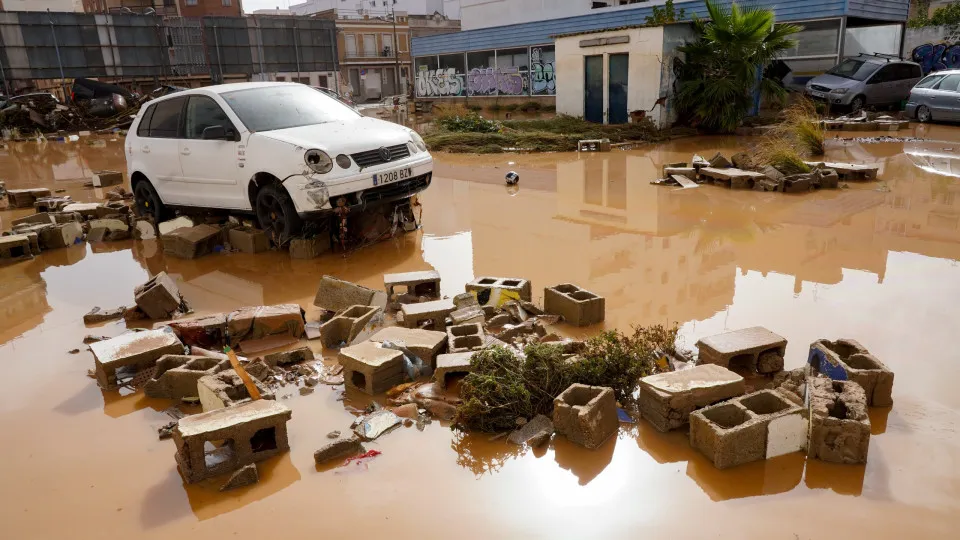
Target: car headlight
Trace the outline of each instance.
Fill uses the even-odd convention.
[[[317,149],[306,150],[304,157],[305,162],[309,168],[315,172],[323,174],[327,173],[332,169],[333,163],[329,155],[322,151]]]
[[[414,131],[410,131],[411,140],[417,148],[421,151],[426,151],[427,148],[425,143],[421,136]]]
[[[352,162],[350,157],[344,154],[341,154],[336,157],[336,163],[342,168],[347,169],[351,166]]]
[[[836,88],[830,91],[831,94],[836,94],[840,95],[844,94],[848,92],[848,88]]]

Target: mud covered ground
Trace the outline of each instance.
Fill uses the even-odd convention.
[[[803,195],[732,191],[710,186],[684,190],[649,185],[664,163],[689,160],[691,154],[734,153],[748,138],[698,138],[607,154],[437,156],[434,185],[423,195],[423,230],[343,256],[332,254],[310,261],[291,261],[286,253],[212,255],[196,260],[165,259],[155,241],[87,244],[45,253],[33,261],[0,268],[0,361],[5,384],[0,395],[0,423],[4,444],[0,468],[0,530],[14,538],[340,538],[344,537],[493,538],[943,538],[955,536],[960,512],[960,354],[956,346],[960,285],[960,128],[923,125],[898,134],[927,139],[919,142],[828,142],[828,160],[878,164],[881,181]],[[892,409],[870,409],[873,433],[867,466],[840,466],[789,455],[720,472],[688,445],[685,433],[660,434],[644,422],[622,426],[618,438],[591,452],[557,437],[545,450],[523,451],[502,441],[462,434],[437,421],[424,429],[402,428],[367,445],[383,454],[360,465],[318,470],[311,456],[332,429],[346,429],[365,397],[323,384],[306,397],[287,386],[278,397],[293,410],[289,455],[260,464],[261,484],[225,494],[208,484],[185,486],[175,468],[173,442],[156,439],[168,402],[128,393],[103,393],[86,373],[94,361],[80,341],[85,334],[118,335],[125,329],[122,321],[86,328],[80,319],[92,306],[130,305],[133,287],[162,269],[175,277],[198,315],[250,305],[297,302],[316,320],[312,299],[322,273],[381,289],[383,273],[428,269],[440,271],[444,294],[452,296],[477,275],[518,276],[533,280],[536,301],[545,286],[572,281],[607,298],[606,328],[678,321],[685,344],[724,330],[761,324],[788,338],[786,369],[802,366],[809,343],[818,338],[853,337],[896,372]],[[14,143],[0,152],[0,177],[11,187],[66,189],[77,201],[101,200],[103,193],[81,187],[95,169],[125,169],[121,140],[103,145]],[[502,185],[507,170],[516,170],[522,179],[515,190]],[[0,211],[3,229],[27,210]],[[569,333],[589,336],[601,330],[598,325]]]

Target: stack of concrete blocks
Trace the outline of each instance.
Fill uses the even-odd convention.
[[[382,347],[378,343],[371,341],[366,341],[359,344],[340,349],[338,359],[343,368],[344,381],[347,386],[355,388],[365,393],[372,395],[380,394],[403,382],[405,377],[403,359],[403,353],[398,350]]]
[[[194,259],[214,252],[217,246],[223,244],[223,235],[220,228],[207,224],[202,224],[196,226],[179,228],[161,236],[161,240],[165,254],[185,259]]]
[[[811,344],[808,361],[815,373],[819,373],[836,380],[849,380],[857,383],[864,389],[868,406],[887,407],[893,405],[892,394],[895,373],[890,370],[857,341],[850,339],[838,339],[837,341],[819,340]]]
[[[451,299],[442,299],[438,300],[411,304],[405,304],[401,305],[402,323],[405,328],[420,328],[422,323],[429,322],[428,329],[441,331],[445,329],[446,325],[446,318],[456,309]]]
[[[531,294],[532,288],[529,280],[517,278],[508,278],[483,276],[465,285],[466,292],[474,292],[479,294],[481,291],[497,289],[504,291],[515,293],[522,300],[531,301]],[[481,302],[482,305],[487,302]]]
[[[331,319],[320,326],[321,342],[325,348],[331,348],[343,343],[350,345],[353,341],[381,309],[377,307],[365,305],[354,305],[338,313]]]
[[[147,381],[144,387],[144,392],[148,397],[178,400],[185,398],[198,397],[198,382],[201,378],[229,369],[230,362],[202,356],[172,355],[165,355],[156,362],[157,370],[153,377]]]
[[[474,352],[460,352],[456,353],[449,353],[437,355],[436,368],[434,372],[434,379],[441,385],[445,387],[447,383],[447,376],[453,374],[465,374],[472,371],[471,360],[473,356]]]
[[[232,406],[250,401],[251,397],[248,390],[243,381],[234,369],[227,369],[198,378],[196,392],[204,412]],[[253,381],[263,399],[271,400],[275,398],[273,392],[254,377]]]
[[[576,326],[586,326],[603,321],[605,317],[605,298],[592,293],[572,284],[561,284],[554,287],[548,287],[544,289],[544,311],[549,314],[560,315],[569,324]]]
[[[697,343],[700,364],[715,364],[728,368],[732,366],[746,369],[762,374],[771,374],[782,371],[787,340],[780,336],[762,327],[750,327],[703,338]]]
[[[6,192],[10,207],[15,208],[26,208],[33,207],[35,202],[38,198],[49,197],[52,195],[51,190],[46,188],[31,188],[27,189],[17,189],[7,190]]]
[[[170,317],[180,309],[184,302],[177,286],[173,279],[165,272],[161,271],[145,283],[135,288],[134,292],[136,305],[151,319],[165,319]]]
[[[690,443],[714,463],[717,468],[723,469],[803,450],[807,447],[808,423],[802,407],[791,402],[774,390],[763,390],[695,411],[690,416]]]
[[[93,343],[89,346],[95,358],[95,373],[98,382],[103,389],[115,389],[119,386],[117,371],[121,370],[132,377],[137,372],[154,367],[158,359],[167,354],[184,354],[184,346],[170,329],[159,329],[139,332],[129,332],[114,338]]]
[[[32,259],[35,255],[31,247],[30,241],[27,235],[9,235],[0,237],[0,264]]]
[[[690,414],[695,410],[735,397],[743,395],[746,391],[744,378],[721,366],[709,364],[704,364],[688,369],[648,376],[640,380],[638,404],[642,417],[647,420],[659,431],[664,432],[679,428],[688,423]]]
[[[372,305],[384,307],[386,303],[385,293],[371,289],[332,277],[328,275],[323,275],[313,304],[327,311],[338,312],[355,305],[367,306]]]
[[[393,300],[395,294],[399,294],[396,288],[401,286],[406,288],[405,293],[417,296],[439,297],[440,293],[440,284],[441,280],[438,271],[419,271],[400,273],[384,274],[384,287],[389,300]]]
[[[807,393],[808,415],[810,422],[807,456],[829,462],[848,464],[857,464],[866,463],[868,454],[871,429],[870,421],[867,412],[867,395],[857,382],[833,380],[823,377],[810,377],[807,381]]]
[[[565,435],[569,441],[589,449],[595,449],[617,432],[619,425],[616,401],[613,390],[607,387],[591,386],[575,383],[554,399],[553,423],[557,433]]]
[[[448,351],[451,353],[457,353],[475,351],[483,348],[485,341],[485,336],[483,326],[478,323],[469,323],[457,325],[447,327],[446,331],[448,338]]]
[[[172,434],[177,450],[176,459],[180,473],[186,482],[194,483],[210,477],[231,472],[251,463],[262,461],[289,451],[286,422],[290,420],[292,413],[287,407],[275,401],[258,400],[248,403],[185,417],[179,421]]]
[[[443,332],[420,329],[412,329],[396,326],[384,328],[373,335],[368,341],[377,343],[390,342],[402,345],[416,355],[426,364],[430,365],[431,369],[437,369],[438,355],[446,350],[447,344],[447,334]]]

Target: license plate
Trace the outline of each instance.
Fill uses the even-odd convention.
[[[823,92],[815,91],[810,91],[810,94],[814,97],[819,98],[823,98],[827,95]]]
[[[412,172],[411,168],[401,169],[373,175],[373,185],[376,186],[407,179],[412,177]]]

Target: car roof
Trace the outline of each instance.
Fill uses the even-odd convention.
[[[929,76],[940,75],[955,75],[960,74],[960,69],[946,69],[944,70],[940,70],[926,74],[925,77]]]
[[[197,95],[223,94],[228,92],[258,88],[286,86],[306,86],[299,83],[289,82],[245,82],[243,83],[233,83],[208,86],[190,89],[174,93],[153,100],[149,103],[153,103],[184,96]]]

